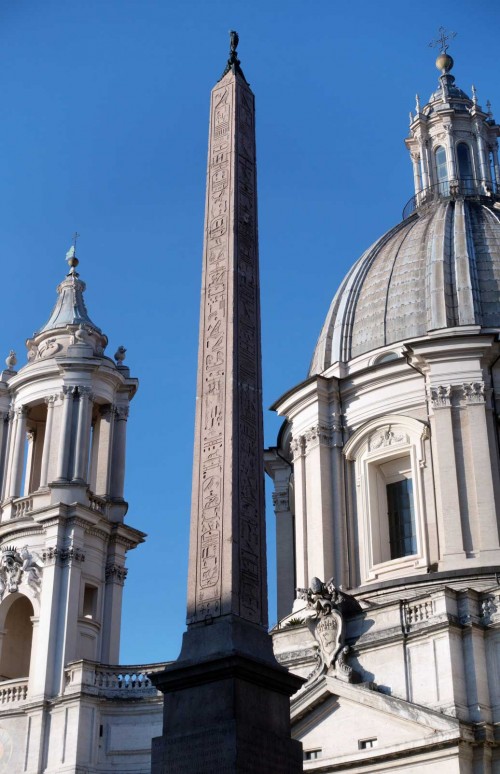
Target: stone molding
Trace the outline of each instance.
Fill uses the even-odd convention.
[[[290,510],[289,493],[288,484],[287,482],[286,487],[280,487],[279,489],[275,489],[272,494],[273,505],[276,514],[282,512],[286,512]]]
[[[437,386],[431,386],[428,392],[432,407],[437,408],[447,407],[451,406],[451,397],[452,385],[439,385]]]
[[[129,406],[118,405],[113,407],[115,415],[117,420],[127,420],[129,415]]]
[[[484,381],[477,381],[473,382],[466,382],[456,385],[451,384],[432,386],[428,389],[428,395],[433,408],[451,407],[454,395],[461,402],[468,404],[484,404],[486,401],[485,394],[486,394]]]
[[[66,549],[63,549],[56,546],[52,546],[45,549],[42,555],[42,559],[45,564],[50,564],[57,563],[60,565],[65,565],[74,562],[84,563],[85,559],[85,553],[79,549],[72,546]]]
[[[463,383],[461,388],[462,392],[462,396],[466,403],[485,403],[485,386],[483,381],[477,381],[479,382]]]
[[[300,435],[292,439],[291,444],[291,448],[292,456],[294,461],[301,457],[305,454],[305,435]]]
[[[106,583],[111,583],[113,582],[123,586],[128,573],[128,569],[120,565],[109,563],[105,569],[105,573]]]
[[[310,427],[302,434],[293,439],[291,443],[291,449],[294,460],[299,457],[307,453],[319,445],[326,446],[330,448],[342,447],[341,434],[342,430],[341,426],[336,424],[330,427],[318,424]]]

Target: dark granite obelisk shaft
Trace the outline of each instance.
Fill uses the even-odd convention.
[[[153,774],[227,772],[289,774],[302,770],[301,745],[290,738],[289,697],[303,683],[276,663],[267,629],[267,605],[258,251],[254,97],[241,70],[236,51],[237,35],[231,32],[231,53],[224,75],[212,91],[211,98],[200,333],[189,566],[187,627],[179,660],[153,680],[165,694],[164,735],[153,742]]]

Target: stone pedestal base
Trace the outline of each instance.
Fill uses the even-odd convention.
[[[153,740],[152,759],[152,774],[265,774],[297,774],[302,771],[302,745],[290,737],[290,707],[289,698],[303,683],[302,679],[290,674],[284,668],[239,655],[229,655],[196,664],[178,663],[153,677],[154,682],[165,695],[163,736]]]

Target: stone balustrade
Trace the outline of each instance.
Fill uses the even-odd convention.
[[[33,509],[33,498],[30,496],[14,500],[11,516],[11,518],[21,518],[29,514]]]
[[[91,510],[104,515],[106,510],[106,501],[102,498],[89,492],[89,507]]]
[[[154,696],[158,695],[158,691],[153,685],[149,677],[151,673],[163,671],[167,663],[139,665],[104,665],[81,660],[70,663],[66,669],[66,684],[65,693],[80,691],[115,698],[137,698],[150,695]]]
[[[0,682],[0,705],[15,704],[25,701],[27,699],[28,689],[28,677],[17,678]]]
[[[405,607],[405,612],[406,622],[409,626],[424,622],[433,617],[435,611],[434,610],[433,599],[427,599],[412,603],[407,603]]]

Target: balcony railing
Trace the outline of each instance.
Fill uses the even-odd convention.
[[[69,693],[82,690],[92,694],[110,698],[123,699],[137,699],[142,697],[158,695],[158,691],[153,685],[149,676],[152,673],[163,671],[167,663],[161,663],[141,665],[107,665],[81,660],[70,663],[66,669],[66,684],[65,693]]]
[[[28,691],[28,677],[24,677],[7,680],[0,681],[0,706],[8,704],[17,704],[26,700]]]
[[[493,181],[479,180],[471,178],[466,178],[459,180],[442,181],[422,190],[410,198],[403,210],[402,218],[405,219],[411,215],[415,210],[421,207],[440,200],[473,199],[480,201],[500,201],[500,192],[498,186]]]

